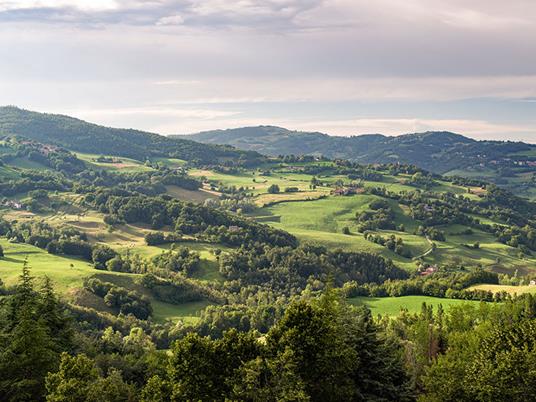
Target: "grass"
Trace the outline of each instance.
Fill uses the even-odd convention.
[[[255,195],[266,194],[268,187],[274,184],[278,185],[283,193],[285,187],[296,187],[301,191],[311,191],[309,187],[313,175],[306,175],[297,173],[275,172],[268,176],[261,175],[258,171],[248,171],[234,175],[215,172],[209,170],[191,169],[188,174],[194,177],[204,177],[212,183],[219,184],[226,186],[233,186],[246,188]],[[323,192],[319,187],[318,192]]]
[[[173,185],[166,186],[167,194],[173,197],[183,201],[188,201],[192,202],[201,203],[208,199],[214,199],[218,197],[210,192],[202,190],[189,190]]]
[[[169,320],[174,322],[181,321],[188,324],[192,324],[198,321],[200,312],[211,304],[207,301],[203,301],[184,303],[180,305],[174,305],[153,300],[151,302],[154,311],[153,318],[159,322]]]
[[[130,172],[149,171],[153,169],[147,166],[143,163],[137,160],[128,158],[105,155],[85,153],[81,153],[77,152],[76,156],[87,164],[94,168],[109,170],[113,170],[121,172]],[[101,156],[109,157],[121,160],[121,163],[106,163],[98,162],[95,160]]]
[[[79,291],[85,279],[92,276],[96,276],[103,280],[131,289],[143,292],[134,281],[139,275],[134,274],[98,271],[89,262],[75,258],[50,254],[43,250],[27,244],[11,243],[4,239],[0,239],[0,244],[4,250],[5,256],[0,259],[0,278],[7,286],[14,286],[18,281],[25,260],[26,258],[31,270],[31,275],[36,278],[37,282],[46,275],[51,279],[57,292],[69,301],[76,301],[87,306],[102,309],[102,300]],[[200,311],[211,303],[204,301],[175,305],[161,302],[149,296],[154,312],[154,320],[161,322],[165,320],[191,322],[196,320]],[[200,279],[218,279],[219,272],[214,271],[214,262],[203,260],[199,275]]]
[[[359,306],[366,305],[374,315],[391,316],[396,316],[400,314],[401,310],[406,310],[411,313],[416,313],[421,311],[423,302],[436,308],[441,304],[445,310],[453,306],[458,306],[464,304],[469,304],[478,305],[480,301],[471,301],[454,299],[438,298],[427,296],[403,296],[401,297],[386,297],[382,298],[368,297],[357,297],[348,299],[349,303],[355,306]]]
[[[11,243],[4,239],[0,239],[0,244],[4,250],[5,256],[0,259],[0,278],[7,285],[13,285],[17,283],[20,274],[26,258],[31,269],[32,276],[38,277],[49,276],[54,283],[57,290],[62,294],[67,295],[71,289],[82,286],[84,278],[88,277],[96,272],[92,265],[86,261],[70,257],[53,255],[48,253],[44,250],[38,248],[27,244]]]
[[[14,179],[20,177],[20,176],[19,172],[18,172],[12,168],[7,166],[0,166],[0,177],[4,179]]]
[[[357,233],[357,222],[355,218],[355,213],[366,210],[371,202],[380,197],[364,194],[366,195],[342,196],[337,197],[331,196],[316,201],[284,203],[265,208],[255,214],[258,220],[289,232],[304,240],[326,246],[330,248],[339,248],[354,251],[365,251],[381,254],[396,261],[398,265],[409,270],[413,270],[417,267],[414,261],[401,257],[382,246],[365,240],[362,234]],[[429,247],[425,239],[410,233],[417,226],[396,203],[390,201],[397,217],[397,224],[404,223],[408,232],[386,231],[381,231],[382,235],[387,236],[393,234],[404,239],[405,245],[411,249],[413,255],[419,255],[425,252]],[[352,234],[348,235],[343,234],[341,229],[345,226],[349,227]]]
[[[177,168],[185,166],[187,163],[187,161],[181,159],[171,158],[163,158],[160,157],[156,158],[152,158],[151,160],[155,162],[158,162],[158,164],[171,168]]]
[[[11,166],[16,167],[23,169],[47,170],[51,170],[50,168],[37,162],[27,159],[29,158],[21,157],[17,157],[9,162],[10,167]]]
[[[527,293],[531,293],[532,294],[536,293],[536,286],[532,286],[528,285],[524,286],[516,286],[500,285],[483,284],[479,285],[475,285],[467,289],[470,290],[476,290],[489,291],[493,293],[505,292],[511,295],[515,295],[515,294],[519,295]]]

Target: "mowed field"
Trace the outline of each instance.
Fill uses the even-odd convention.
[[[476,301],[472,301],[453,299],[448,299],[425,296],[403,296],[401,297],[386,297],[382,298],[368,297],[359,297],[347,299],[349,303],[355,306],[361,306],[366,305],[371,311],[374,316],[378,315],[387,316],[396,316],[400,314],[402,310],[406,310],[411,313],[416,313],[421,311],[424,302],[428,306],[432,306],[436,310],[440,304],[446,310],[453,306],[458,306],[467,304],[477,306],[482,302]]]
[[[147,171],[152,170],[152,168],[139,161],[133,159],[121,157],[114,157],[106,155],[102,155],[76,152],[76,156],[87,164],[93,168],[110,170],[114,170],[126,172],[132,172]],[[117,159],[119,161],[113,163],[99,162],[96,160],[101,156]]]
[[[511,295],[520,295],[528,293],[532,294],[536,294],[536,286],[532,286],[528,285],[524,286],[495,285],[489,284],[482,284],[480,285],[476,285],[469,288],[469,290],[475,290],[488,291],[494,293],[500,293],[505,292]]]

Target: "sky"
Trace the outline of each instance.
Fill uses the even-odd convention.
[[[205,130],[267,124],[337,135],[380,133],[392,135],[431,130],[452,131],[479,139],[521,140],[536,143],[536,0],[126,0],[0,0],[0,105],[15,105],[31,110],[66,114],[108,126],[136,128],[166,134],[185,134]]]

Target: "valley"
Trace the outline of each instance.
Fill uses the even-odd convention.
[[[148,390],[159,375],[145,376],[172,356],[181,356],[193,344],[203,344],[200,353],[205,357],[209,348],[240,348],[222,353],[233,365],[236,354],[249,350],[258,362],[271,344],[284,351],[278,331],[288,331],[286,336],[301,336],[317,326],[331,334],[321,350],[332,350],[329,345],[335,336],[342,336],[349,345],[364,327],[373,335],[362,338],[386,349],[405,343],[422,349],[404,352],[408,358],[427,356],[427,344],[440,342],[443,336],[472,333],[473,328],[484,328],[498,317],[530,313],[536,286],[536,204],[501,187],[469,176],[436,174],[409,163],[363,163],[317,156],[270,156],[212,145],[206,149],[208,157],[198,158],[206,145],[125,130],[109,129],[61,116],[47,116],[10,108],[0,112],[0,301],[0,311],[9,312],[15,302],[23,305],[17,311],[42,305],[55,313],[43,326],[63,335],[73,346],[96,356],[91,364],[111,370],[107,380],[119,366],[124,374],[115,379],[120,386]],[[411,363],[406,374],[421,382],[426,378],[415,372],[435,362]],[[74,144],[72,136],[94,136],[96,141],[82,140]],[[474,324],[458,329],[459,316]],[[313,333],[313,345],[323,342],[321,333]],[[114,147],[109,143],[108,133],[123,145]],[[378,356],[399,356],[377,349]],[[84,341],[75,346],[70,333]],[[41,321],[34,317],[31,327],[39,327]],[[181,378],[189,378],[191,371],[187,369]],[[84,359],[82,353],[68,359]],[[32,130],[44,126],[37,136]],[[183,396],[195,388],[186,387]],[[308,343],[300,340],[294,348]]]

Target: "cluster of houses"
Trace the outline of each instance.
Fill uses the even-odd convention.
[[[2,205],[6,207],[18,210],[24,209],[25,206],[20,201],[12,200],[7,200],[3,202],[2,201]]]
[[[57,146],[45,144],[42,144],[31,141],[20,141],[21,144],[36,147],[39,152],[46,156],[50,153],[58,151],[59,148]]]

